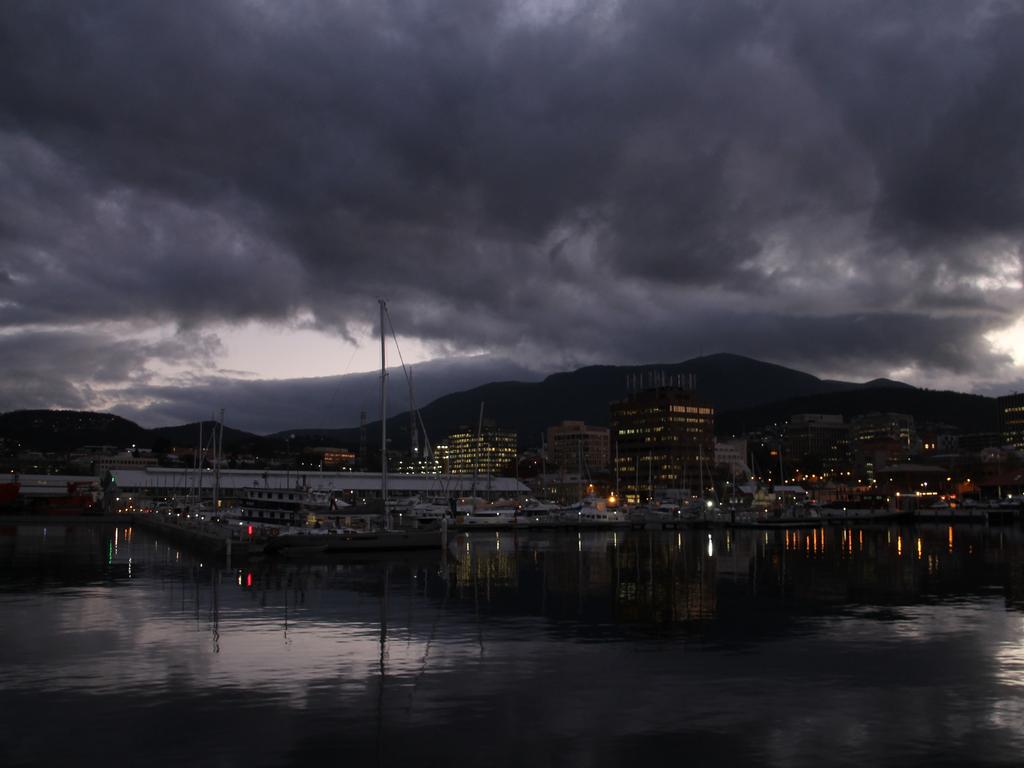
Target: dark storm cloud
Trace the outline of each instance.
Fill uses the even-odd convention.
[[[1024,68],[1024,17],[1019,6],[1006,3],[965,4],[940,2],[903,4],[878,13],[875,24],[861,25],[862,17],[849,9],[824,6],[809,16],[796,49],[806,71],[821,91],[832,93],[848,127],[871,155],[883,186],[876,213],[884,225],[910,234],[939,236],[998,231],[1019,232],[1024,199],[1024,141],[1018,128],[1024,118],[1024,95],[1012,75]]]
[[[994,370],[1009,363],[984,343],[984,333],[1011,324],[1019,311],[1024,207],[1024,92],[1017,85],[1024,63],[1024,12],[1011,3],[754,2],[512,3],[483,0],[444,3],[92,2],[4,3],[0,24],[0,320],[9,327],[117,320],[198,328],[210,320],[286,320],[302,313],[345,334],[364,321],[368,298],[384,294],[410,318],[404,332],[448,348],[484,348],[547,369],[578,363],[662,361],[720,349],[850,373],[877,375],[908,359],[920,370]]]

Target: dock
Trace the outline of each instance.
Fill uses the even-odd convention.
[[[232,557],[243,559],[251,555],[263,553],[266,544],[270,537],[268,530],[258,525],[230,526],[198,519],[181,517],[177,515],[134,513],[130,515],[132,524],[158,533],[172,540],[187,544],[215,555],[223,555],[230,561]],[[126,516],[121,514],[119,522]]]

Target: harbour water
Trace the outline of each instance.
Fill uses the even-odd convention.
[[[84,525],[0,528],[0,765],[395,765],[602,766],[675,763],[721,765],[1020,764],[1024,741],[1024,530],[1012,527],[910,525],[759,531],[704,530],[462,535],[447,551],[391,557],[251,561],[241,567],[209,562],[138,528]]]

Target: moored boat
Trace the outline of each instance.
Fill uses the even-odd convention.
[[[810,502],[798,502],[767,509],[763,514],[759,514],[752,524],[755,527],[794,527],[817,526],[821,524],[822,516],[817,505]]]
[[[965,505],[954,506],[943,500],[938,500],[931,504],[915,508],[912,513],[914,519],[920,521],[933,521],[937,520],[944,521],[986,521],[988,514],[984,508]]]
[[[440,518],[442,523],[441,530],[408,530],[392,527],[392,507],[388,499],[387,416],[387,369],[385,348],[387,311],[385,301],[380,298],[381,378],[381,485],[380,508],[382,512],[383,528],[357,531],[339,526],[336,520],[334,526],[304,531],[294,536],[290,533],[276,536],[268,545],[267,551],[282,551],[291,546],[306,547],[312,552],[341,553],[347,552],[396,551],[445,547],[447,534],[446,518]],[[298,536],[310,537],[299,540]]]
[[[579,527],[611,527],[630,524],[630,516],[622,509],[609,505],[605,499],[591,495],[583,497],[578,503],[563,508],[556,513],[558,522],[564,525]]]

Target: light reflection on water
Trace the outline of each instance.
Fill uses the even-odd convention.
[[[347,757],[357,764],[620,764],[668,757],[777,765],[911,761],[1017,762],[1022,738],[1024,538],[1019,529],[936,527],[823,528],[794,531],[684,531],[522,535],[483,533],[457,539],[447,552],[388,558],[250,562],[241,567],[209,562],[143,531],[97,526],[0,529],[0,702],[0,765],[43,764],[103,759],[107,738],[119,738],[136,761],[271,765]],[[68,737],[50,737],[58,720]]]

